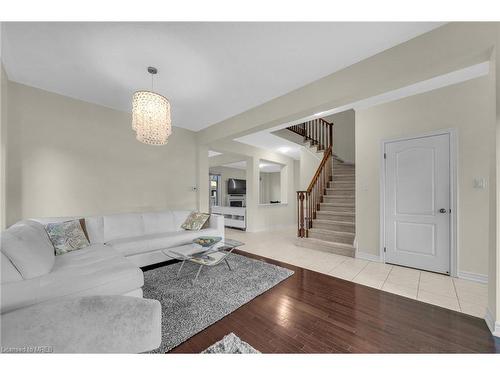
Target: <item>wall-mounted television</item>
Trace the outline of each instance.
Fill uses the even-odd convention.
[[[246,194],[246,180],[238,179],[228,179],[227,194],[238,194],[238,195],[242,194]]]

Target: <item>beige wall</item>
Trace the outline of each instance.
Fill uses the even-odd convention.
[[[227,195],[228,197],[227,190],[227,183],[228,179],[232,178],[239,179],[246,179],[246,170],[242,169],[227,167],[220,166],[216,167],[210,167],[209,172],[215,174],[221,174],[221,193],[222,199],[221,206],[228,206]]]
[[[310,148],[306,146],[300,149],[299,170],[299,182],[300,184],[298,189],[303,191],[307,189],[316,171],[320,164],[323,157],[323,152],[314,152],[315,148]]]
[[[435,130],[451,128],[457,129],[458,143],[458,246],[459,270],[484,275],[488,274],[489,198],[489,189],[473,189],[473,177],[489,177],[490,138],[494,136],[494,125],[491,120],[492,102],[484,99],[489,95],[491,83],[490,77],[482,77],[473,80],[357,112],[356,117],[356,233],[359,251],[379,255],[380,156],[381,152],[381,140],[393,138],[418,135]]]
[[[281,172],[260,172],[259,200],[260,204],[268,204],[272,201],[281,201]]]
[[[6,223],[6,160],[7,138],[7,126],[8,120],[7,111],[8,107],[7,103],[8,97],[8,81],[6,73],[2,64],[0,64],[0,230],[5,229]]]
[[[22,218],[43,216],[80,215],[173,208],[192,209],[196,207],[196,194],[191,188],[196,185],[196,152],[195,133],[175,127],[168,145],[161,147],[148,146],[136,141],[131,126],[130,114],[69,98],[15,83],[9,82],[9,132],[7,180],[7,221],[9,225]]]
[[[325,117],[326,121],[334,123],[334,145],[333,152],[345,162],[350,163],[355,163],[355,113],[353,109],[338,113]]]

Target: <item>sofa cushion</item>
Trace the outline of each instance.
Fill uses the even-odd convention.
[[[90,217],[85,217],[85,224],[90,244],[104,244],[104,233],[103,216],[94,216]]]
[[[170,232],[175,231],[181,229],[178,227],[176,227],[174,213],[171,211],[165,211],[161,212],[154,212],[144,213],[142,216],[145,230],[144,234],[150,234]]]
[[[93,245],[81,250],[67,253],[56,257],[52,272],[37,278],[10,283],[2,284],[1,305],[1,312],[13,310],[18,308],[53,299],[68,296],[101,295],[121,295],[138,289],[143,286],[143,276],[142,271],[127,259],[108,246],[100,245]]]
[[[28,220],[35,221],[44,225],[45,227],[47,224],[56,223],[60,223],[73,220],[78,220],[87,239],[90,243],[90,241],[86,226],[86,219],[82,217],[47,217],[43,218],[31,218]]]
[[[104,243],[117,239],[123,238],[140,236],[144,234],[144,225],[141,213],[125,213],[123,214],[107,215],[103,217],[104,239]]]
[[[4,253],[0,253],[1,256],[0,261],[0,269],[1,283],[13,282],[23,280],[22,276],[12,263],[8,257]],[[1,237],[0,241],[4,241]]]
[[[214,229],[205,229],[198,231],[184,231],[186,230],[164,233],[151,234],[132,238],[124,238],[108,242],[107,244],[125,256],[129,256],[158,250],[171,248],[177,246],[183,245],[191,242],[196,238],[203,235],[207,236],[216,235],[219,233]]]
[[[34,221],[26,220],[13,225],[2,234],[1,250],[9,259],[25,280],[41,276],[49,273],[52,269],[54,265],[55,259],[54,249],[42,224]]]
[[[90,245],[79,220],[73,220],[57,223],[50,223],[45,226],[46,231],[54,247],[56,255],[61,255],[68,252],[78,250],[89,246]]]

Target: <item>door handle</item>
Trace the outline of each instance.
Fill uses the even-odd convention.
[[[448,211],[444,208],[441,208],[439,211],[439,213],[445,213]]]

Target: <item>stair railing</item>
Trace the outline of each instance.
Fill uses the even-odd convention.
[[[308,232],[311,227],[312,229],[312,221],[315,219],[321,203],[325,194],[328,183],[331,179],[333,174],[333,161],[332,146],[329,146],[325,151],[321,162],[313,178],[306,191],[297,191],[297,213],[298,221],[297,234],[299,238],[308,237]]]
[[[312,225],[313,218],[315,219],[326,191],[327,186],[333,175],[333,124],[321,118],[317,118],[294,126],[288,127],[289,130],[303,137],[305,142],[309,141],[312,146],[316,146],[319,151],[324,150],[323,158],[306,191],[297,191],[297,199],[298,237],[308,237],[308,232]]]
[[[288,127],[289,130],[303,137],[304,137],[304,141],[310,141],[312,146],[317,146],[319,150],[326,150],[328,147],[333,146],[333,123],[330,123],[325,120],[321,118],[311,120],[304,123]]]

